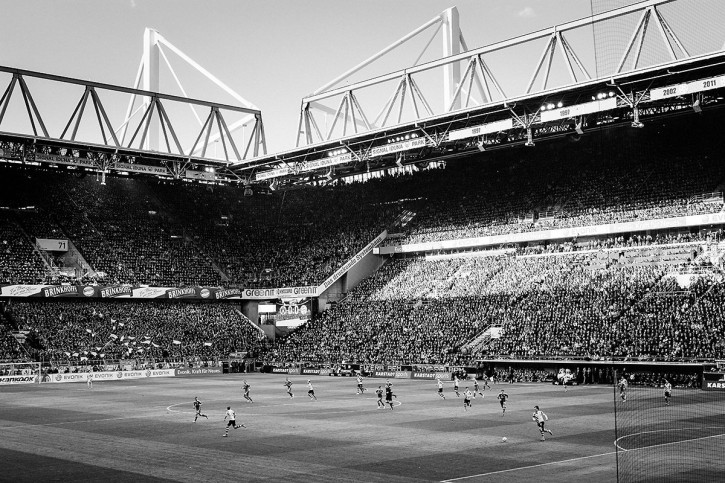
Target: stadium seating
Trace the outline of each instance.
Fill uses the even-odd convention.
[[[718,337],[725,328],[722,317],[721,301],[725,287],[722,277],[702,275],[688,289],[680,288],[674,276],[680,268],[690,265],[698,252],[690,242],[609,251],[563,252],[548,255],[465,258],[431,261],[420,259],[395,259],[361,284],[342,302],[276,345],[269,358],[280,361],[296,360],[320,362],[398,363],[403,364],[426,363],[468,364],[479,358],[678,361],[714,358],[723,349]],[[500,338],[490,339],[484,349],[466,351],[464,343],[491,326],[501,327]]]
[[[37,341],[37,347],[29,347],[35,357],[50,361],[78,361],[82,358],[89,360],[138,358],[155,360],[199,357],[205,360],[218,359],[240,349],[254,354],[265,346],[264,334],[230,304],[206,304],[179,302],[60,302],[35,303],[22,301],[10,304],[7,314],[21,329],[29,331],[31,337]]]

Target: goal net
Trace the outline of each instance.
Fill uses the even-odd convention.
[[[725,473],[725,461],[722,457],[725,452],[725,390],[707,389],[707,379],[703,380],[701,389],[699,378],[679,374],[652,374],[642,381],[633,378],[624,391],[624,396],[618,383],[614,389],[616,446],[618,482],[670,481],[719,481]],[[665,397],[665,385],[668,381],[673,386],[669,397]]]

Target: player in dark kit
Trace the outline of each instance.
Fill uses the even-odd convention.
[[[389,389],[390,387],[391,393],[393,398],[397,399],[397,394],[396,396],[393,392],[392,394],[392,386],[393,384],[388,380],[386,380],[386,391],[388,387]]]
[[[486,388],[491,389],[490,385],[488,383],[488,378],[486,374],[483,374],[482,380],[483,380],[484,385],[483,389],[485,390]]]
[[[389,404],[391,410],[393,410],[393,397],[394,395],[392,391],[392,385],[388,384],[385,389],[386,399],[386,403]]]
[[[383,402],[383,392],[382,386],[379,386],[377,390],[375,391],[378,398],[377,403],[377,409],[384,409],[385,405]]]
[[[253,401],[251,398],[249,394],[250,386],[245,379],[244,381],[243,379],[243,384],[242,389],[244,392],[244,399],[248,400],[251,404]]]
[[[507,400],[509,396],[505,393],[503,389],[502,389],[500,393],[497,396],[498,400],[499,398],[500,405],[502,408],[502,416],[506,415],[505,414],[506,408],[506,400]]]
[[[291,389],[292,385],[292,383],[287,377],[283,385],[287,388],[287,392],[290,397],[291,398],[295,397],[294,396]]]
[[[207,419],[208,419],[208,417],[200,412],[201,410],[202,402],[198,400],[198,397],[195,397],[195,399],[193,403],[194,408],[196,412],[194,422],[196,422],[198,417],[201,416]]]

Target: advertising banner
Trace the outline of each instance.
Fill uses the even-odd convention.
[[[412,378],[415,379],[422,379],[433,380],[437,378],[436,375],[438,374],[434,372],[413,372],[412,374]]]
[[[303,369],[302,372],[303,375],[321,375],[321,370],[319,369]]]
[[[19,375],[15,376],[0,376],[0,385],[23,384],[31,384],[36,382],[38,376],[32,375]]]
[[[287,368],[274,367],[271,372],[274,373],[282,373],[286,374],[289,373],[289,369]]]
[[[416,138],[414,139],[375,147],[370,150],[369,158],[372,158],[382,156],[388,154],[410,150],[417,148],[423,148],[426,144],[426,138]]]
[[[290,298],[313,297],[317,296],[317,287],[313,286],[302,286],[300,287],[274,288],[264,289],[243,289],[240,298],[247,300],[265,300],[275,298]]]
[[[721,372],[703,372],[703,380],[702,389],[708,391],[725,391],[725,373]]]
[[[412,376],[412,371],[396,371],[394,377],[397,379],[410,379]]]
[[[201,376],[222,374],[223,372],[221,367],[196,367],[192,368],[179,368],[175,369],[176,376],[194,376],[203,375]]]
[[[95,381],[113,381],[133,379],[140,379],[162,377],[175,377],[175,369],[144,369],[142,370],[120,371],[86,372],[82,373],[69,373],[49,374],[44,382],[58,383],[81,382],[86,382],[89,378]]]
[[[146,299],[164,298],[171,299],[210,299],[214,300],[231,299],[241,299],[244,291],[238,288],[226,289],[215,287],[186,287],[182,288],[160,287],[149,287],[125,285],[36,285],[2,285],[0,289],[0,296],[7,297],[43,297],[47,298],[70,297],[93,298],[123,298]],[[300,291],[298,287],[288,289],[273,289],[282,293]],[[314,294],[316,287],[308,287],[306,291]]]
[[[385,378],[395,378],[396,374],[396,371],[373,371],[372,376],[372,377]]]

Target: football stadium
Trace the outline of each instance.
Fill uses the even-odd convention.
[[[174,38],[148,26],[133,84],[0,64],[0,462],[0,481],[192,481],[681,482],[720,481],[725,473],[725,110],[725,3],[718,0],[591,0],[585,16],[570,18],[560,11],[558,23],[480,45],[471,43],[465,9],[447,5],[425,13],[426,23],[393,18],[400,30],[379,35],[334,66],[335,77],[297,100],[293,146],[271,149],[275,110],[267,112],[236,92],[236,81],[211,72],[188,38]],[[194,75],[211,87],[194,96],[183,84]],[[517,15],[530,18],[543,4],[532,2]],[[266,83],[264,71],[250,74],[257,83]],[[214,89],[227,99],[202,95]],[[279,81],[295,84],[294,74]]]

